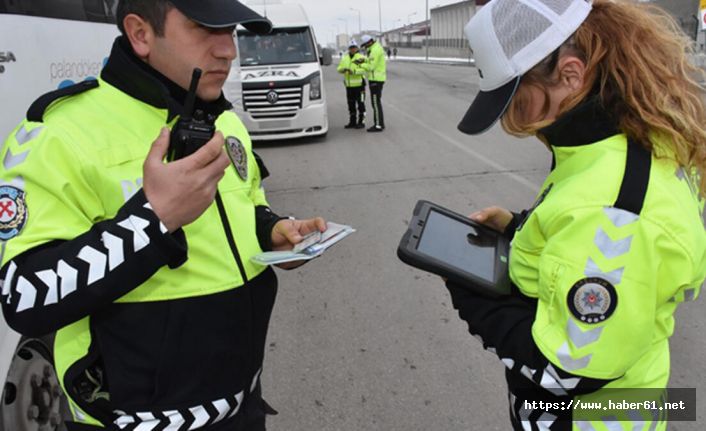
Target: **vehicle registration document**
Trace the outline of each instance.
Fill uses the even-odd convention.
[[[250,261],[262,265],[273,265],[295,261],[306,260],[310,260],[322,255],[329,248],[357,230],[349,226],[328,222],[326,231],[322,233],[317,231],[306,236],[303,241],[298,244],[290,251],[275,251],[265,252],[252,257]]]

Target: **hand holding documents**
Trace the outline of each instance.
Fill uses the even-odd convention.
[[[326,231],[322,233],[320,232],[314,232],[306,236],[303,241],[298,244],[290,251],[274,251],[262,253],[251,258],[252,262],[263,265],[273,265],[295,261],[310,260],[323,254],[327,249],[355,231],[351,226],[344,225],[328,222]]]

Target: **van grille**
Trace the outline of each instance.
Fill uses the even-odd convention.
[[[277,88],[243,90],[243,98],[244,110],[250,113],[254,119],[266,119],[289,118],[294,117],[302,106],[302,87],[283,87]],[[273,99],[272,94],[276,94],[276,101],[272,103]]]

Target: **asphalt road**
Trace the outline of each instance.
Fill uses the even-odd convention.
[[[263,382],[265,399],[281,413],[269,419],[270,431],[327,430],[426,430],[509,430],[507,402],[502,365],[495,355],[485,352],[453,310],[447,290],[438,278],[406,266],[397,259],[395,250],[417,200],[427,199],[464,213],[496,203],[511,209],[529,208],[550,166],[550,154],[536,139],[519,140],[505,136],[499,126],[479,137],[468,137],[456,131],[456,125],[478,88],[474,70],[466,67],[392,62],[383,98],[387,127],[385,133],[371,134],[361,130],[343,130],[347,117],[344,88],[332,66],[324,72],[329,104],[330,130],[327,139],[260,144],[256,146],[273,175],[265,181],[270,203],[279,213],[303,218],[316,215],[355,227],[359,231],[318,259],[294,272],[279,271],[280,288],[269,335]],[[672,387],[698,387],[698,423],[673,423],[670,430],[701,430],[705,428],[706,375],[704,371],[706,314],[699,302],[682,307],[672,342]]]

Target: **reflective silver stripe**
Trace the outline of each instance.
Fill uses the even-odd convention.
[[[594,238],[594,243],[602,254],[608,259],[612,259],[628,253],[630,249],[633,236],[632,235],[620,240],[613,241],[601,227],[599,227]]]
[[[576,359],[573,358],[570,354],[569,345],[566,341],[558,350],[556,354],[559,361],[563,369],[569,372],[581,369],[587,367],[592,357],[592,354]]]
[[[639,220],[639,216],[631,212],[625,210],[612,207],[604,207],[604,212],[613,225],[619,228],[626,226]]]
[[[609,417],[604,417],[603,416],[602,421],[604,425],[608,431],[621,431],[624,429],[623,428],[617,417],[613,416],[607,416]]]
[[[627,414],[632,422],[632,431],[642,431],[644,427],[645,423],[639,411],[635,410],[628,410]]]
[[[123,240],[121,238],[113,235],[105,230],[101,235],[102,242],[104,246],[108,251],[108,260],[109,270],[111,271],[124,262]]]
[[[236,407],[228,417],[229,418],[230,418],[236,415],[239,410],[242,403],[242,401],[244,397],[244,392],[242,391],[237,394],[235,398],[236,398],[237,405]]]
[[[514,366],[515,362],[513,359],[507,358],[501,358],[501,360],[505,365],[508,369],[512,369]]]
[[[538,419],[536,423],[540,431],[549,431],[551,427],[554,423],[556,421],[557,417],[545,411]]]
[[[122,221],[117,224],[127,230],[133,232],[133,247],[135,252],[139,251],[150,244],[150,239],[144,230],[150,225],[149,221],[133,215],[129,215],[128,219]]]
[[[202,427],[209,421],[210,417],[208,412],[204,406],[193,407],[189,408],[189,410],[196,420],[193,423],[189,428],[189,430],[194,430]]]
[[[168,232],[168,230],[164,224],[163,224],[160,219],[160,232],[164,234]],[[154,211],[150,203],[148,201],[143,207],[150,210],[154,212]],[[262,185],[261,188],[263,188]]]
[[[688,176],[684,167],[680,167],[676,173],[677,178],[681,181],[686,182],[692,194],[698,196],[699,192],[698,187],[694,183],[692,177]]]
[[[194,406],[187,409],[158,412],[138,412],[131,415],[121,411],[114,411],[119,416],[113,423],[122,430],[128,427],[134,431],[150,431],[154,429],[159,429],[165,431],[189,431],[201,429],[208,423],[209,426],[235,416],[241,407],[244,397],[244,390],[237,395],[217,400],[209,403],[214,409],[208,409],[206,404]]]
[[[570,316],[567,325],[567,332],[570,340],[577,348],[581,348],[598,341],[604,328],[602,327],[598,327],[584,332],[574,321]]]
[[[610,272],[606,272],[602,271],[594,261],[589,257],[586,265],[585,274],[588,277],[597,277],[602,278],[608,281],[614,285],[620,284],[622,280],[623,274],[625,269],[624,267],[614,270]]]
[[[178,431],[180,426],[184,423],[184,419],[182,415],[177,411],[167,411],[163,413],[169,419],[169,424],[164,431]]]
[[[590,422],[584,421],[578,421],[573,423],[576,425],[580,431],[596,431],[596,430]]]
[[[89,246],[84,246],[80,251],[77,257],[85,262],[89,264],[89,273],[87,281],[87,286],[88,286],[104,278],[106,270],[107,260],[107,256],[100,252]]]
[[[11,290],[12,284],[12,280],[14,276],[17,269],[17,266],[14,261],[11,261],[9,265],[8,270],[5,277],[3,281],[2,291],[2,295],[8,297],[7,302],[8,303],[10,302],[12,289]]]
[[[30,151],[23,152],[16,155],[12,153],[11,149],[8,148],[3,163],[5,170],[9,170],[24,162]]]
[[[509,393],[509,397],[510,409],[511,415],[513,419],[517,419],[517,417],[515,409],[515,404],[517,399],[515,395],[510,392]]]
[[[522,374],[529,379],[532,380],[536,371],[537,370],[532,369],[527,366],[522,366],[521,370],[521,374]]]
[[[568,395],[568,390],[574,389],[580,382],[582,378],[575,377],[563,379],[561,378],[556,370],[550,362],[545,369],[540,384],[542,387],[556,395]]]
[[[27,280],[22,276],[20,276],[17,282],[16,291],[21,295],[17,307],[16,312],[18,313],[34,307],[36,299],[37,289]]]
[[[258,380],[262,371],[262,368],[260,368],[253,377],[250,389],[251,394],[255,389],[257,385]]]
[[[230,409],[230,405],[228,403],[225,399],[222,399],[215,401],[212,403],[214,407],[219,413],[219,414],[214,421],[214,422],[218,422],[223,419],[225,418],[225,417],[228,413]]]
[[[529,417],[532,412],[531,410],[527,409],[524,408],[524,402],[523,402],[518,412],[518,419],[521,423],[524,430],[527,431],[532,431],[531,421],[530,423]]]
[[[21,146],[37,137],[43,129],[43,127],[37,127],[28,132],[24,124],[18,131],[15,136],[17,143]]]

